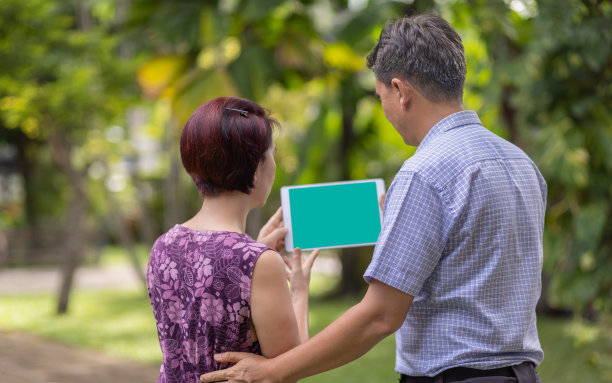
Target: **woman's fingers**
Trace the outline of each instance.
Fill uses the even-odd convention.
[[[258,236],[257,241],[266,245],[277,251],[280,251],[284,248],[285,244],[284,238],[288,231],[288,229],[283,226],[282,219],[282,208],[279,208],[275,213],[261,229]]]
[[[313,251],[312,251],[306,259],[306,260],[304,263],[308,269],[311,269],[315,260],[319,254],[319,250],[317,249]]]
[[[262,232],[266,231],[266,233],[267,233],[273,230],[281,225],[282,217],[282,207],[279,207],[277,210],[271,217],[268,221],[262,228]]]
[[[299,272],[302,268],[302,252],[300,248],[298,247],[293,250],[292,259],[292,271]]]

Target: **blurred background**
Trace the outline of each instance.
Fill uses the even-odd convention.
[[[30,367],[38,362],[25,347],[30,342],[40,351],[46,338],[130,364],[135,369],[157,370],[161,356],[143,277],[149,251],[157,236],[196,213],[202,201],[181,166],[178,144],[182,127],[193,110],[214,97],[234,95],[252,99],[271,110],[283,127],[276,135],[277,178],[267,205],[249,215],[247,232],[256,238],[259,228],[280,205],[279,188],[284,185],[381,177],[389,185],[395,173],[416,148],[406,146],[385,118],[374,93],[375,78],[364,62],[386,21],[413,12],[435,12],[448,20],[463,38],[468,66],[464,108],[477,111],[486,127],[524,149],[537,164],[548,183],[543,285],[539,309],[539,332],[546,356],[540,370],[545,382],[612,382],[612,3],[607,0],[419,0],[409,1],[327,0],[1,0],[0,9],[0,341],[13,342],[0,363],[0,380],[9,382],[21,365],[7,363],[9,357],[23,351]],[[323,253],[313,276],[311,326],[314,334],[358,300],[366,286],[361,276],[372,254],[371,247]],[[394,344],[391,336],[361,359],[341,369],[311,378],[307,382],[355,381],[379,382],[394,381]],[[61,379],[39,372],[38,381],[70,381],[68,374]],[[77,360],[62,369],[67,374],[79,367]]]

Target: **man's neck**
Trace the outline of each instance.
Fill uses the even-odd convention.
[[[462,103],[437,103],[425,102],[420,106],[421,110],[419,112],[415,122],[415,131],[418,133],[416,137],[417,141],[415,146],[419,145],[430,130],[437,124],[445,118],[453,114],[464,110]]]

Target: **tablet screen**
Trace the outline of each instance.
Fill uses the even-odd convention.
[[[285,225],[289,230],[286,240],[286,249],[291,252],[295,246],[304,249],[316,249],[362,246],[375,244],[381,229],[381,213],[378,203],[379,196],[384,192],[384,180],[370,180],[319,184],[285,187],[281,188],[281,197]]]

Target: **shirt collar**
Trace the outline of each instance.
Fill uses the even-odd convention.
[[[425,147],[430,143],[438,136],[452,129],[468,125],[482,125],[482,124],[476,112],[467,110],[454,113],[446,117],[440,121],[430,129],[420,144],[418,145],[417,150],[418,151]]]

